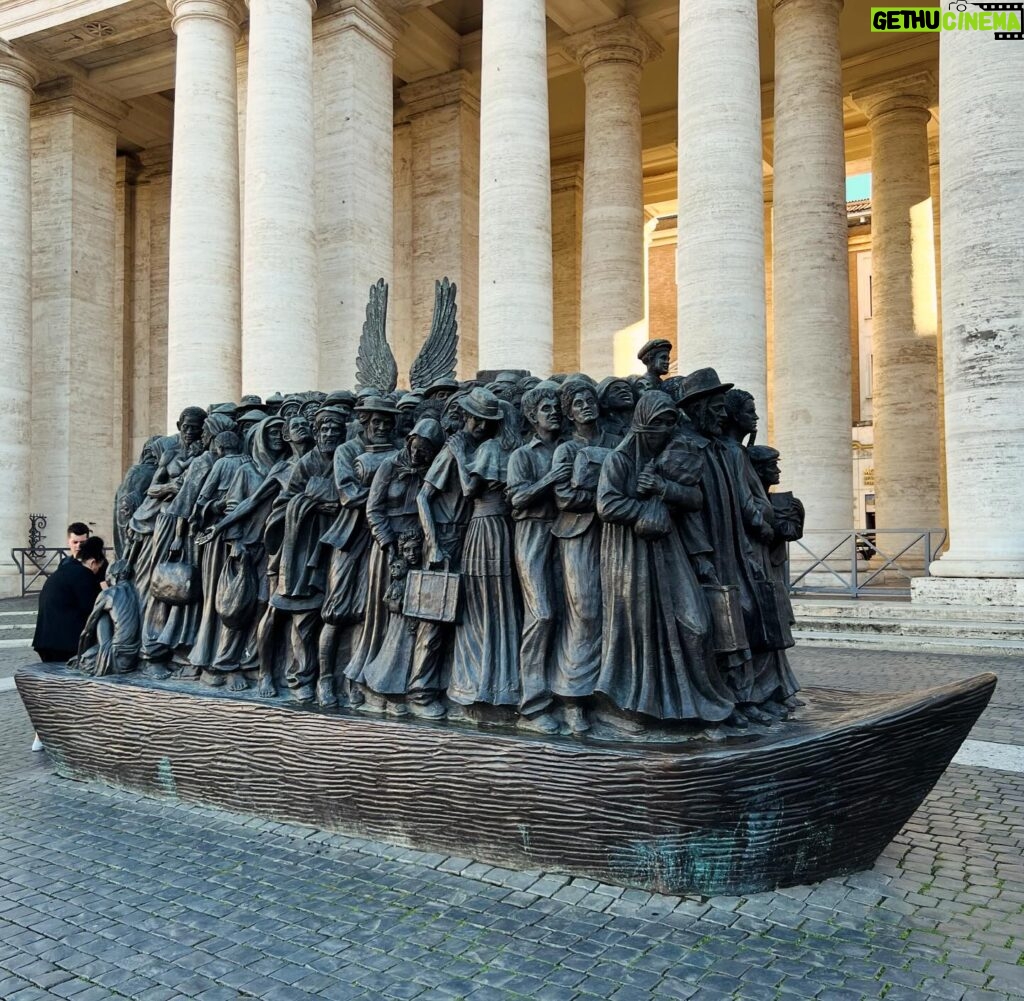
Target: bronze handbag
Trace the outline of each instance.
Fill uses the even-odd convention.
[[[156,565],[151,578],[150,594],[156,600],[172,606],[190,605],[198,597],[199,587],[198,573],[196,568],[187,562],[166,560]]]
[[[716,653],[730,653],[747,648],[748,644],[743,618],[739,589],[737,585],[722,585],[704,584],[702,587],[710,609],[713,627],[714,646]]]
[[[453,623],[457,621],[460,584],[460,573],[450,571],[449,562],[445,561],[444,570],[432,570],[412,569],[407,573],[403,612],[407,617],[445,623]]]

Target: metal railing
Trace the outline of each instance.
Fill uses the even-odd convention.
[[[792,594],[839,594],[851,596],[910,597],[912,578],[929,575],[929,567],[947,541],[946,529],[909,529],[873,529],[846,531],[822,530],[807,531],[802,539],[788,544],[789,586]]]
[[[11,556],[21,576],[21,596],[38,593],[46,579],[68,554],[67,548],[50,548],[36,546],[11,549]]]

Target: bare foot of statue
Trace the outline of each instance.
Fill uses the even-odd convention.
[[[267,698],[274,698],[278,695],[275,684],[271,675],[266,675],[260,675],[257,688],[257,693],[260,697]]]
[[[336,707],[338,704],[338,699],[334,687],[334,679],[328,675],[324,675],[319,678],[317,685],[317,701],[320,706],[326,708]]]
[[[754,704],[744,704],[739,711],[751,722],[766,725],[770,725],[776,721],[775,717],[766,712]]]
[[[226,688],[230,691],[243,691],[249,688],[248,683],[241,671],[233,671],[228,673],[226,680]]]

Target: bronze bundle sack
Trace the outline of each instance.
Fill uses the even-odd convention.
[[[714,646],[716,653],[729,653],[746,648],[748,645],[738,585],[721,585],[703,584],[703,589],[711,614],[713,630]]]
[[[249,623],[256,609],[258,586],[255,569],[251,558],[246,552],[239,555],[231,555],[225,564],[218,581],[215,596],[215,608],[222,621],[229,629],[240,630]]]
[[[407,617],[446,623],[457,622],[460,584],[460,574],[450,571],[447,561],[443,570],[427,570],[411,569],[407,574],[403,611]]]
[[[186,605],[195,601],[199,593],[199,575],[196,567],[187,562],[166,560],[156,565],[152,575],[150,593],[155,600],[171,605]]]

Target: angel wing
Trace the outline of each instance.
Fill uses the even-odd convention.
[[[358,387],[374,387],[383,395],[391,393],[397,385],[397,365],[385,333],[388,296],[388,286],[382,277],[370,287],[365,320],[359,344],[356,365]]]
[[[440,378],[454,378],[458,351],[457,294],[457,286],[446,277],[441,281],[435,281],[435,302],[430,332],[411,367],[410,382],[411,388],[423,390]]]

